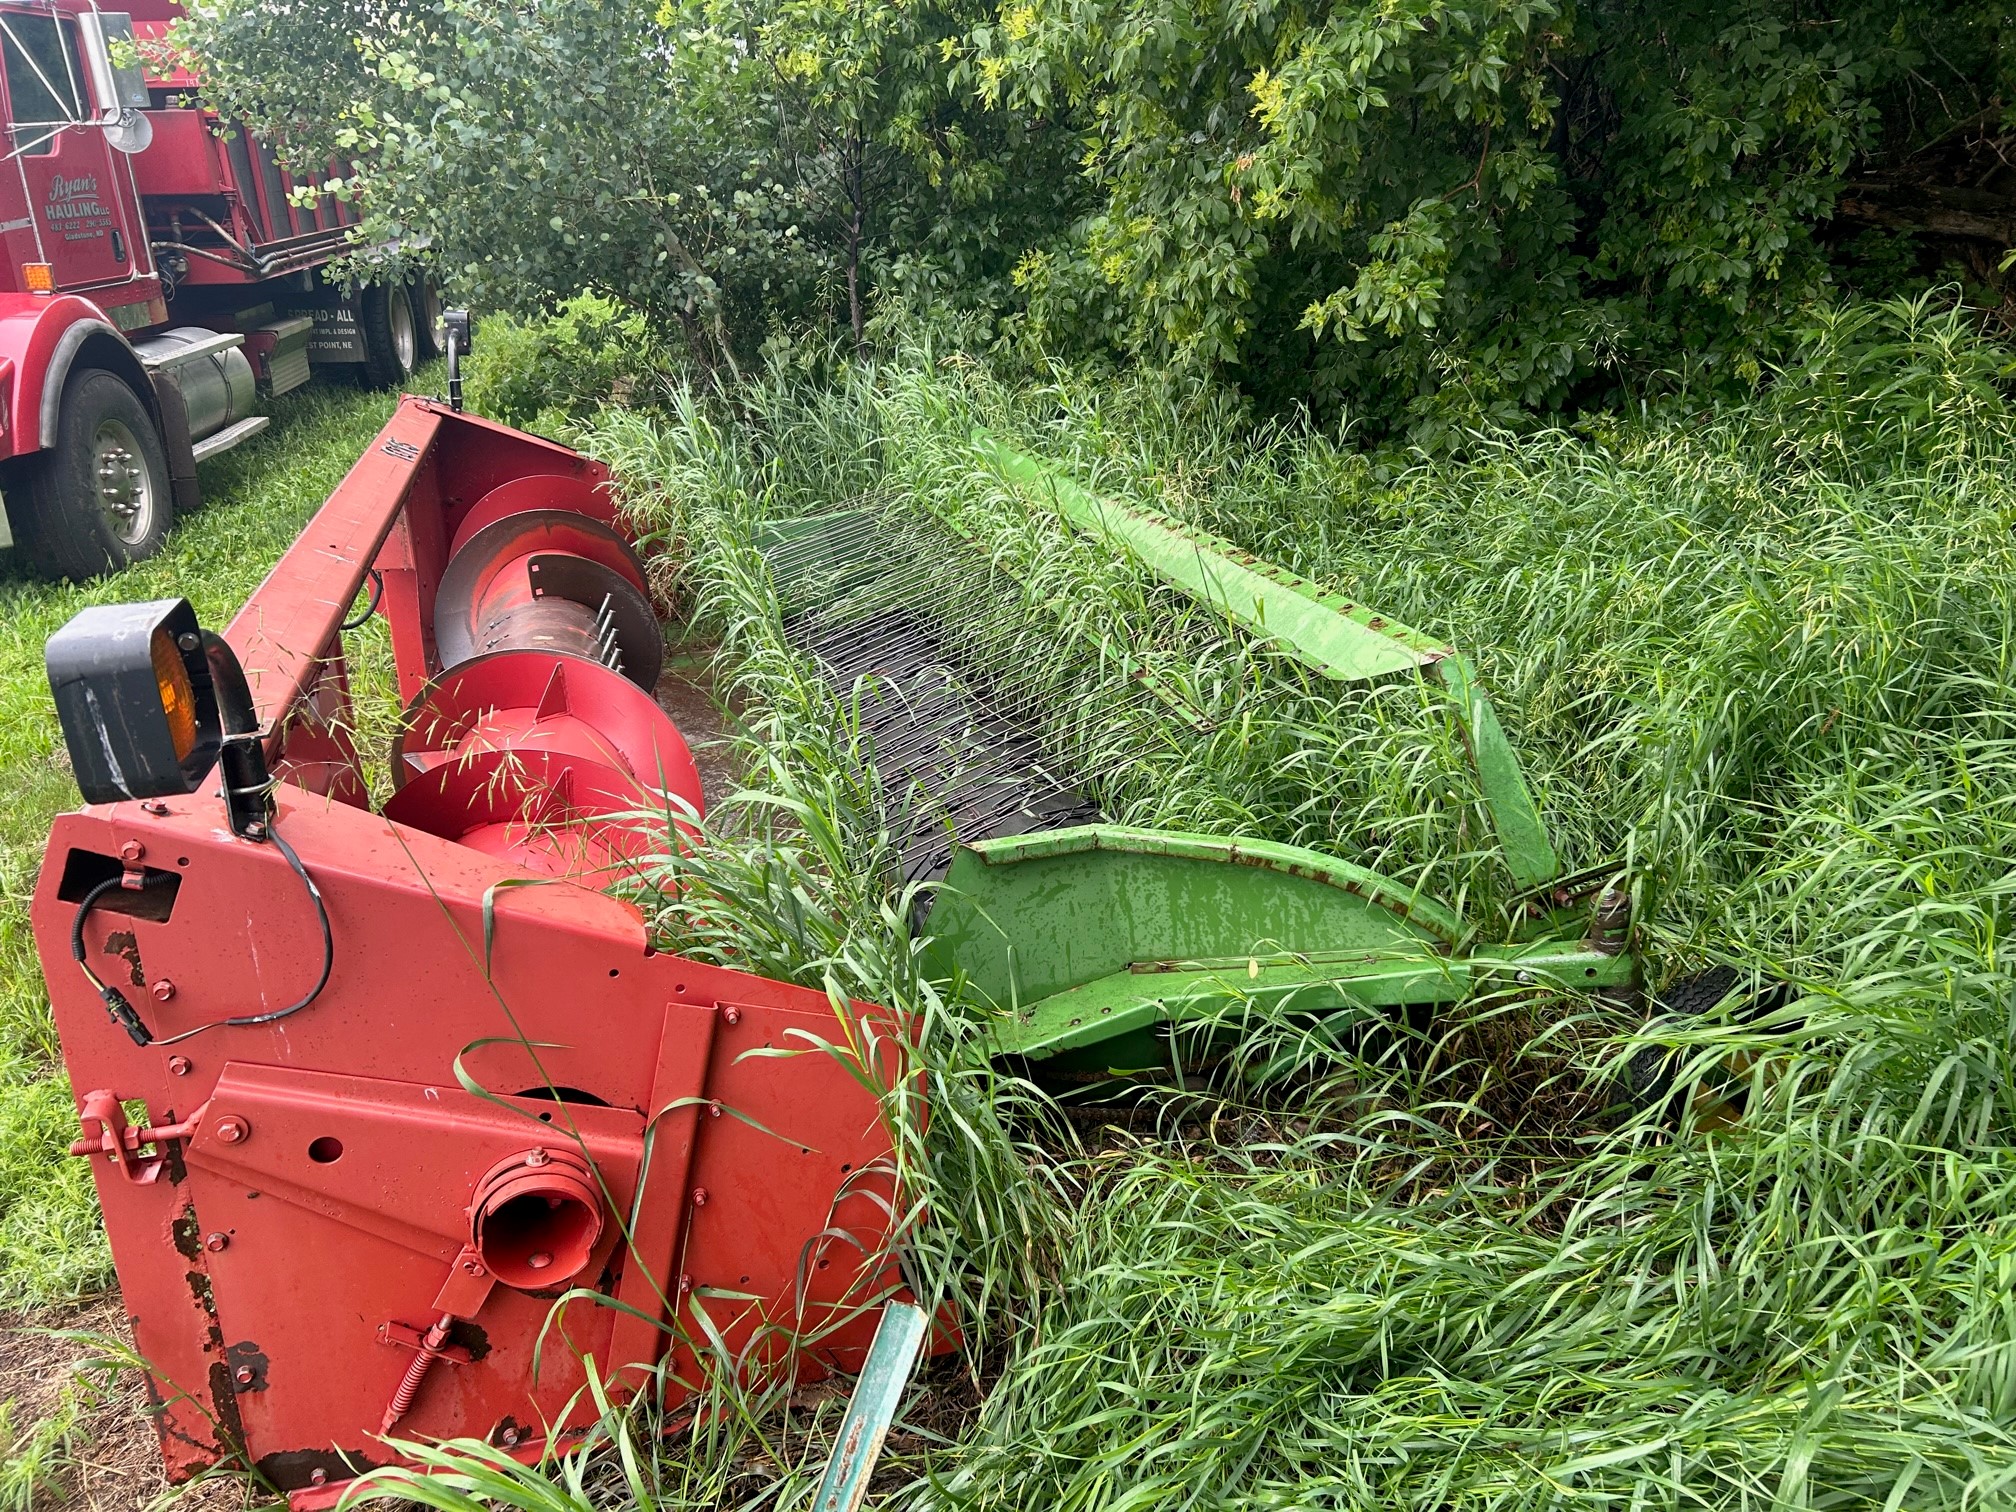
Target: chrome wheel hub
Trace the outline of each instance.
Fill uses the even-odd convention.
[[[137,544],[152,531],[156,504],[155,491],[136,439],[122,422],[107,420],[95,431],[93,450],[93,479],[99,510],[116,537],[127,544]]]

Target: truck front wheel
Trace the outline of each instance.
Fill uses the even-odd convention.
[[[174,519],[165,451],[150,412],[122,379],[103,369],[73,371],[64,385],[55,446],[23,460],[8,486],[9,517],[18,550],[38,573],[79,581],[147,559],[158,551]]]

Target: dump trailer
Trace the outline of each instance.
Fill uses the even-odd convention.
[[[265,428],[264,404],[326,368],[392,387],[439,348],[439,305],[425,279],[339,289],[322,276],[326,264],[353,247],[355,206],[311,191],[345,170],[335,163],[298,178],[254,135],[190,100],[198,85],[163,44],[180,8],[169,0],[136,0],[130,11],[104,11],[89,0],[8,0],[0,5],[0,69],[11,171],[0,175],[0,476],[6,540],[41,573],[80,579],[145,558],[158,548],[176,514],[201,502],[195,466]]]
[[[34,905],[36,932],[80,1120],[72,1155],[90,1161],[171,1477],[239,1456],[306,1509],[331,1506],[359,1473],[401,1461],[401,1439],[477,1438],[526,1461],[576,1442],[607,1399],[659,1392],[671,1414],[712,1381],[741,1385],[859,1370],[886,1302],[905,1297],[897,1253],[910,1225],[898,1154],[923,1117],[909,1025],[888,1009],[653,950],[639,912],[602,889],[690,838],[705,801],[685,739],[652,695],[664,643],[648,582],[595,463],[565,448],[411,397],[221,634],[178,599],[88,608],[48,642],[51,689],[86,807],[54,825]],[[390,760],[397,790],[374,813],[355,742],[344,646],[356,600],[387,622],[405,714]]]

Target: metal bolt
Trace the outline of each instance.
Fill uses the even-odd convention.
[[[245,838],[256,841],[263,840],[267,833],[267,826],[264,822],[255,821],[245,826]]]
[[[552,1262],[552,1254],[545,1252],[534,1252],[527,1256],[527,1264],[530,1269],[537,1270],[547,1268]]]
[[[678,1290],[681,1295],[691,1292],[693,1286],[692,1277],[683,1273],[678,1280]]]
[[[193,652],[199,649],[201,644],[199,636],[192,632],[186,632],[177,637],[177,646],[185,652]]]
[[[172,999],[176,994],[175,984],[169,979],[163,978],[156,981],[151,985],[150,992],[154,999],[161,1002],[166,1002]]]
[[[328,1478],[327,1471],[318,1467],[310,1471],[309,1480],[312,1485],[319,1486],[325,1484]]]
[[[697,1188],[693,1191],[691,1200],[693,1206],[698,1207],[705,1206],[709,1199],[709,1194],[705,1188]]]
[[[463,1262],[462,1267],[464,1273],[472,1277],[481,1277],[484,1273],[484,1268],[478,1261],[471,1259]]]
[[[709,1116],[715,1118],[722,1116],[722,1106],[717,1100],[709,1103]]]
[[[514,1447],[519,1443],[521,1436],[520,1430],[514,1427],[507,1427],[500,1431],[500,1441],[504,1447]]]
[[[166,816],[169,812],[168,804],[159,800],[150,800],[140,803],[142,811],[157,817]]]
[[[544,1148],[534,1148],[525,1156],[525,1165],[533,1167],[543,1166],[549,1162],[551,1157]]]
[[[174,1055],[169,1058],[167,1066],[169,1073],[174,1076],[186,1076],[192,1069],[192,1062],[186,1057],[179,1055]]]
[[[1520,970],[1515,972],[1515,981],[1521,985],[1533,985],[1538,980],[1536,974],[1529,970]]]
[[[122,843],[119,852],[122,861],[129,863],[136,863],[142,860],[146,853],[144,845],[136,840],[129,840]]]
[[[247,1121],[235,1116],[227,1116],[220,1119],[215,1126],[216,1139],[224,1144],[238,1144],[249,1138],[250,1129]]]
[[[249,1387],[257,1377],[254,1371],[250,1366],[240,1366],[233,1374],[233,1379],[240,1388]]]
[[[742,1014],[739,1009],[731,1006],[724,1009],[722,1015],[724,1023],[731,1027],[740,1023]]]
[[[222,1232],[213,1232],[206,1236],[204,1243],[205,1249],[212,1253],[221,1252],[229,1246],[230,1240],[228,1235]]]

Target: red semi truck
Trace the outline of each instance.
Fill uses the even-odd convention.
[[[174,0],[131,0],[127,11],[104,11],[90,0],[0,0],[0,60],[9,162],[0,171],[0,479],[6,539],[39,572],[78,580],[152,555],[177,514],[200,502],[196,464],[265,428],[260,402],[307,382],[314,370],[337,366],[376,385],[393,386],[438,349],[438,302],[424,279],[337,288],[321,272],[353,243],[357,214],[332,196],[296,195],[341,167],[298,181],[258,139],[189,100],[197,84],[159,44],[180,11]]]

